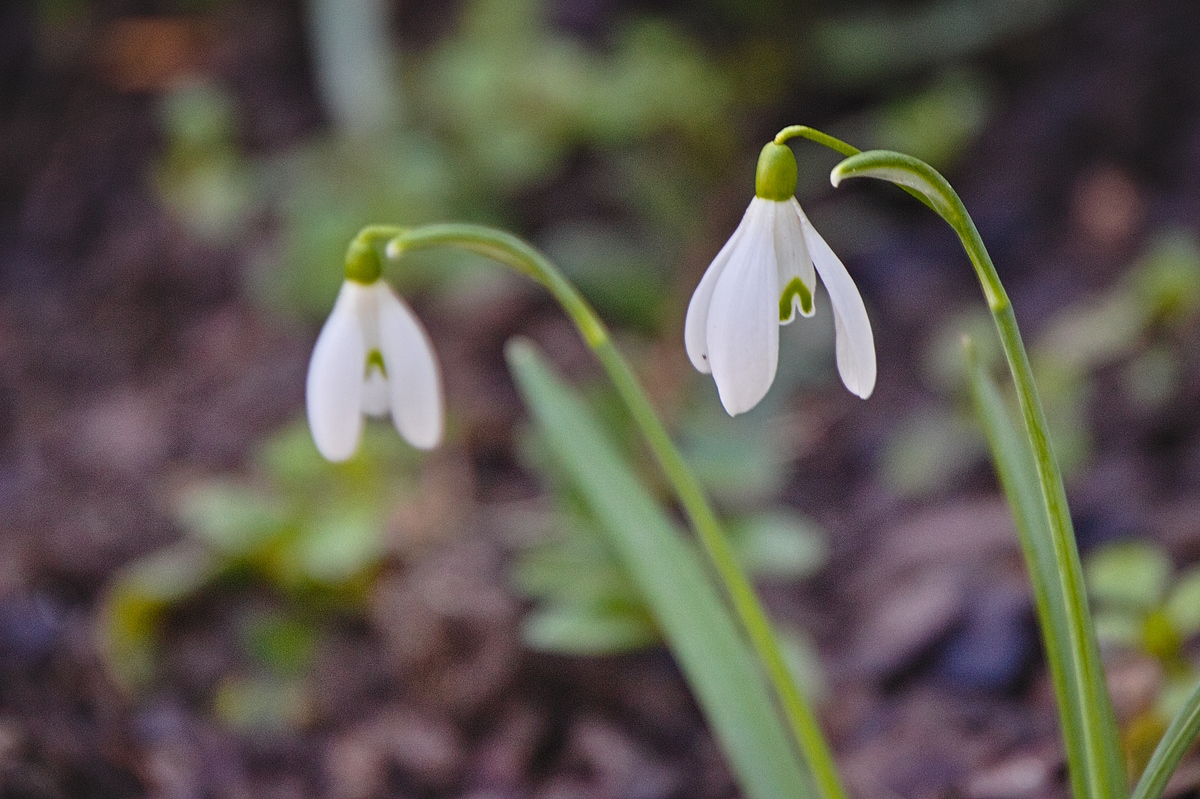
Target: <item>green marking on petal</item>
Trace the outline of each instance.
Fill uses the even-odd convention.
[[[372,367],[377,368],[384,377],[387,378],[387,372],[381,351],[378,349],[373,349],[368,352],[366,359],[365,375],[369,377]]]
[[[810,315],[813,310],[813,300],[812,293],[799,277],[793,277],[781,293],[779,308],[781,322],[788,322],[793,316],[793,301],[798,298],[801,311],[803,315]]]

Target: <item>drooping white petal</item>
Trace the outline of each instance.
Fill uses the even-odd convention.
[[[383,281],[376,283],[379,314],[379,344],[387,374],[392,419],[401,436],[416,448],[431,449],[441,441],[444,425],[444,408],[441,378],[431,341],[412,311]]]
[[[803,303],[799,293],[793,293],[786,305],[780,300],[780,324],[787,324],[794,320],[797,310],[802,316],[810,317],[816,312],[813,298],[815,294],[816,280],[812,259],[808,251],[801,223],[793,206],[799,207],[794,197],[787,201],[775,202],[775,223],[774,236],[780,291],[787,292],[792,281],[798,279],[807,293],[807,308]]]
[[[774,379],[778,362],[779,328],[779,290],[773,238],[774,214],[769,206],[766,213],[751,214],[747,232],[716,281],[708,311],[706,340],[709,361],[722,403],[729,414],[736,415],[754,407],[765,395]]]
[[[685,345],[689,358],[696,369],[705,374],[712,372],[708,357],[707,332],[707,321],[713,293],[718,279],[736,250],[742,246],[753,217],[764,212],[768,201],[755,197],[751,202],[734,232],[712,261],[693,294],[688,306],[685,322]]]
[[[318,337],[310,361],[306,383],[306,409],[311,431],[317,448],[326,459],[336,462],[348,459],[356,450],[363,426],[361,403],[366,349],[358,313],[360,294],[366,287],[347,281],[343,286],[333,309]]]
[[[844,265],[811,224],[797,202],[796,208],[808,247],[818,273],[829,294],[835,319],[836,351],[838,370],[845,386],[854,394],[866,400],[872,393],[876,378],[876,359],[871,326],[860,294]]]

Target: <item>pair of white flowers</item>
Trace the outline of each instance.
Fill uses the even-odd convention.
[[[820,275],[829,295],[835,323],[837,367],[845,386],[862,399],[873,391],[876,373],[873,337],[863,302],[845,267],[812,226],[795,199],[796,162],[788,146],[771,142],[761,151],[756,180],[756,194],[738,227],[708,268],[690,301],[685,324],[685,343],[690,360],[699,371],[713,374],[722,404],[731,416],[751,409],[764,397],[775,377],[778,362],[779,326],[815,312],[816,274]],[[334,307],[317,340],[309,366],[306,391],[308,418],[317,448],[329,461],[343,461],[354,455],[367,416],[390,416],[403,439],[424,450],[439,444],[444,428],[444,402],[440,373],[430,339],[413,313],[382,279],[378,254],[367,243],[355,242],[347,256],[346,278]]]

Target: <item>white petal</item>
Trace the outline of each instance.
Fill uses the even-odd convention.
[[[374,417],[383,417],[388,415],[390,411],[390,395],[388,382],[378,367],[368,364],[361,401],[361,409],[364,414]]]
[[[707,374],[711,369],[708,359],[707,332],[707,321],[713,293],[718,279],[734,253],[741,246],[753,216],[762,213],[768,201],[755,197],[751,202],[734,232],[713,260],[703,276],[689,303],[685,321],[685,345],[689,358],[697,370]]]
[[[366,351],[358,311],[360,295],[364,287],[347,280],[343,285],[333,309],[318,337],[310,361],[306,384],[306,408],[311,431],[318,450],[330,461],[343,461],[351,457],[357,447],[363,425],[361,402]]]
[[[848,272],[840,260],[814,228],[797,204],[796,209],[799,216],[807,243],[818,273],[829,294],[835,319],[837,365],[844,384],[853,394],[865,399],[871,395],[876,381],[876,360],[871,326],[861,296]]]
[[[731,416],[753,408],[765,395],[774,379],[778,361],[779,331],[779,290],[773,235],[774,213],[755,213],[745,236],[716,281],[708,313],[706,339],[710,364],[722,403]]]
[[[417,448],[431,449],[441,441],[444,425],[444,407],[440,373],[432,346],[427,334],[411,310],[384,282],[380,281],[378,292],[380,348],[387,374],[393,423],[404,439]]]
[[[786,317],[781,314],[780,323],[787,324],[794,320],[796,311],[800,310],[801,316],[810,317],[815,313],[815,305],[812,301],[816,286],[816,277],[812,261],[805,240],[802,225],[795,209],[799,205],[794,197],[788,201],[775,203],[775,249],[778,268],[780,292],[785,291],[793,279],[799,279],[810,295],[807,309],[802,307],[799,296],[794,296],[788,306],[788,312]]]

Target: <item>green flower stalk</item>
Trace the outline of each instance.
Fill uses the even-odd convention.
[[[1047,424],[1013,309],[976,227],[956,193],[938,172],[920,160],[894,152],[872,151],[853,155],[834,167],[830,180],[836,188],[845,178],[871,177],[892,182],[921,197],[958,235],[975,270],[996,325],[1016,391],[1035,472],[1041,512],[1032,516],[1026,532],[1033,540],[1024,548],[1038,603],[1039,618],[1055,684],[1074,795],[1080,799],[1123,799],[1129,795],[1118,733],[1084,589],[1083,576],[1061,474],[1050,443]]]

